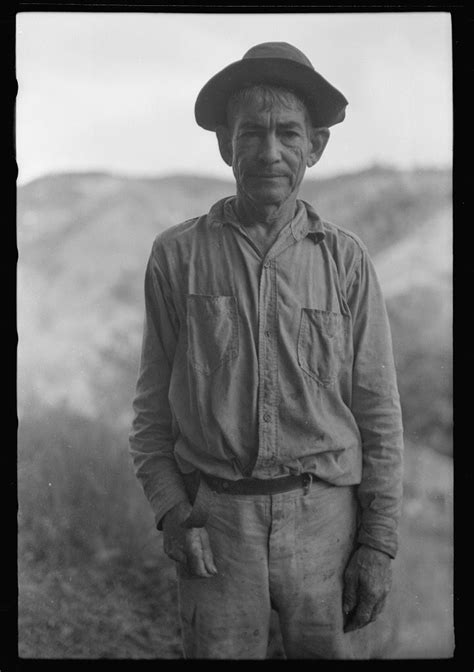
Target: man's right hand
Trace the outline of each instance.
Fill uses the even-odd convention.
[[[187,502],[181,502],[166,513],[163,519],[164,551],[170,558],[186,566],[188,570],[192,575],[204,578],[209,578],[217,574],[217,569],[215,565],[207,531],[203,528],[182,528],[182,524],[189,516],[193,506]]]

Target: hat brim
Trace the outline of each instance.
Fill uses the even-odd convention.
[[[215,131],[218,125],[226,125],[226,108],[228,99],[234,91],[257,84],[272,84],[292,90],[300,96],[306,104],[314,127],[328,127],[341,122],[345,117],[345,110],[348,102],[341,92],[334,87],[317,72],[311,68],[292,60],[280,58],[248,58],[231,64],[211,78],[199,93],[195,106],[195,117],[198,124],[206,130]]]

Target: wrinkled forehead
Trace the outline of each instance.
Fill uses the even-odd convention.
[[[257,123],[271,119],[276,122],[285,124],[291,122],[306,125],[309,120],[309,114],[305,105],[292,91],[267,89],[262,90],[256,89],[251,89],[240,93],[230,99],[228,106],[228,119],[234,123],[251,122]]]
[[[287,127],[294,126],[304,129],[307,125],[306,116],[303,109],[296,109],[292,110],[282,106],[276,105],[269,107],[259,107],[245,106],[236,110],[233,116],[233,123],[234,127],[251,126],[283,126]]]

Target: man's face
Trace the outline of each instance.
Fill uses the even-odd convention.
[[[254,95],[250,102],[235,109],[231,121],[232,168],[236,179],[238,192],[247,198],[260,204],[279,205],[284,202],[293,194],[297,193],[307,165],[314,163],[311,159],[312,145],[310,135],[311,131],[304,111],[295,99],[284,105],[278,101],[266,108],[260,99]]]

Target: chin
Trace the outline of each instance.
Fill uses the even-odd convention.
[[[247,190],[247,194],[257,203],[261,205],[278,205],[284,202],[289,197],[290,193],[283,193],[282,190],[269,187],[260,187]]]

